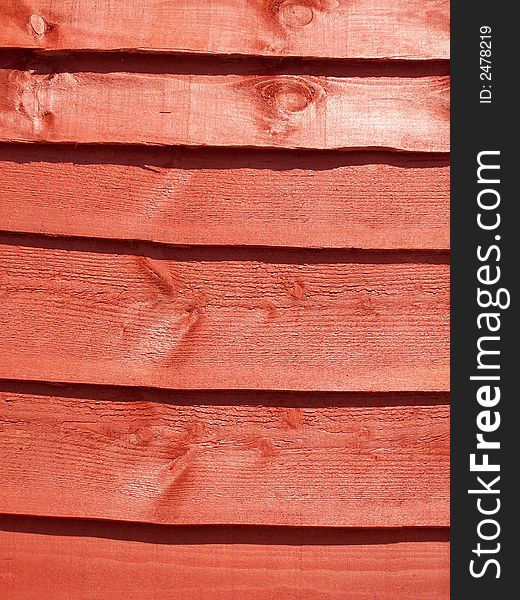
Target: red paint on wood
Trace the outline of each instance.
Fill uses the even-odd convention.
[[[449,166],[446,157],[416,156],[374,153],[365,154],[250,150],[156,149],[69,147],[33,147],[0,145],[0,230],[90,237],[136,239],[177,244],[262,245],[273,246],[439,249],[449,249]]]
[[[16,0],[4,0],[0,8],[0,18],[3,24],[0,34],[0,46],[48,49],[141,50],[284,56],[288,55],[345,58],[431,59],[449,57],[449,3],[445,0],[422,0],[419,9],[415,0],[245,0],[176,0],[170,3],[159,0],[113,0],[109,3],[99,3],[92,0],[26,0],[22,3]]]
[[[249,524],[368,527],[445,526],[449,524],[449,410],[447,404],[413,405],[414,401],[424,402],[425,397],[322,397],[298,397],[292,404],[285,395],[270,393],[265,404],[240,405],[246,399],[231,391],[202,396],[190,391],[170,396],[149,390],[105,391],[101,397],[87,389],[69,396],[58,388],[45,395],[12,391],[0,392],[0,486],[5,492],[0,500],[0,512],[67,517],[95,518],[177,524]]]
[[[159,145],[245,146],[330,149],[385,148],[410,151],[445,152],[449,150],[449,78],[436,76],[416,78],[402,77],[347,78],[286,75],[268,76],[226,76],[123,73],[51,72],[0,70],[0,82],[5,88],[5,95],[0,104],[0,114],[4,124],[0,131],[0,141],[146,144]]]
[[[4,270],[2,281],[3,300],[0,327],[3,360],[0,366],[0,377],[9,378],[181,388],[212,388],[380,391],[446,391],[449,383],[449,266],[430,254],[422,263],[398,262],[402,257],[327,252],[255,250],[139,248],[96,242],[38,240],[35,248],[21,240],[4,236],[0,254]]]
[[[449,597],[449,543],[446,531],[347,531],[282,529],[212,528],[168,528],[107,523],[0,518],[0,575],[5,598],[32,600],[55,600],[63,597],[126,599],[149,597],[164,600],[190,600],[201,597],[210,600],[278,600],[282,596],[290,600],[345,600],[365,600],[371,598],[390,600],[445,599]]]
[[[4,146],[0,228],[35,234],[113,238],[115,242],[6,235],[1,246],[0,378],[185,388],[189,391],[4,383],[0,397],[0,511],[47,516],[128,520],[127,524],[7,516],[0,519],[0,586],[7,597],[28,599],[75,597],[261,600],[448,598],[448,531],[427,529],[448,524],[448,410],[446,394],[431,396],[413,390],[448,390],[448,271],[447,254],[378,252],[374,249],[448,249],[447,163],[418,165],[412,157],[343,154],[271,152],[274,148],[402,150],[434,153],[449,150],[449,85],[446,62],[314,62],[218,59],[217,54],[346,58],[446,59],[449,52],[448,2],[426,0],[419,11],[412,0],[307,1],[221,0],[111,2],[38,0],[6,1],[0,7],[0,45],[41,49],[139,50],[214,53],[205,59],[91,54],[53,60],[10,50],[1,54],[0,141],[242,147],[242,151],[90,148],[45,148]],[[119,238],[212,246],[207,248],[171,249],[147,244],[118,242]],[[293,389],[301,394],[247,391],[195,392],[189,388]],[[297,529],[304,525],[399,528],[395,530]],[[137,522],[223,524],[219,527],[143,526]],[[306,390],[360,390],[360,394],[308,394]],[[367,395],[366,391],[411,390],[408,394]],[[251,527],[247,524],[281,524],[289,528]],[[271,248],[215,248],[215,244]],[[304,250],[322,245],[339,251]]]

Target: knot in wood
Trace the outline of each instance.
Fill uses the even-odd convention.
[[[50,67],[42,63],[32,63],[29,70],[23,72],[18,80],[19,96],[18,110],[20,110],[32,119],[40,120],[51,115],[50,104],[51,91],[56,75],[50,71]]]
[[[288,27],[303,27],[311,23],[314,17],[314,12],[312,7],[305,0],[301,1],[295,0],[284,0],[278,7],[278,15],[280,20]]]
[[[47,25],[44,19],[41,15],[33,14],[29,18],[30,25],[34,33],[38,36],[42,36],[46,33],[47,29]]]
[[[264,81],[257,85],[257,89],[263,99],[271,103],[274,108],[286,113],[294,113],[301,112],[317,99],[320,93],[318,87],[299,77],[291,77],[288,76]]]

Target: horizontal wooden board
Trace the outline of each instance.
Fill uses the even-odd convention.
[[[210,398],[189,392],[173,397],[149,390],[107,391],[101,396],[84,389],[79,395],[57,389],[52,396],[8,390],[0,391],[0,512],[61,517],[94,518],[174,524],[242,524],[368,527],[445,526],[449,524],[449,407],[442,403],[414,405],[409,398],[351,398],[343,403],[336,398],[299,398],[292,403],[272,392],[268,403],[242,405],[235,392],[222,392]]]
[[[0,377],[21,379],[162,387],[166,388],[328,390],[353,391],[447,391],[449,386],[449,269],[444,257],[324,251],[207,248],[177,249],[86,240],[65,241],[4,235],[0,249],[2,310],[0,314]]]
[[[399,249],[449,249],[449,164],[446,157],[399,155],[387,153],[335,153],[258,150],[169,149],[124,147],[52,146],[2,145],[0,149],[0,230],[91,237],[147,240],[176,244],[255,245],[302,247],[329,247]]]
[[[301,544],[302,532],[298,530],[286,531],[275,535],[278,544],[271,543],[272,536],[262,529],[249,534],[228,528],[210,531],[153,528],[153,535],[133,524],[130,529],[122,524],[106,524],[50,521],[41,525],[33,519],[24,519],[13,524],[12,519],[0,517],[0,579],[5,599],[42,600],[63,600],[67,598],[127,600],[150,598],[157,600],[192,600],[199,597],[208,600],[261,600],[308,600],[313,597],[322,600],[364,600],[371,598],[390,600],[415,600],[422,598],[445,600],[449,597],[449,545],[445,532],[411,535],[407,532],[350,532],[303,535],[307,543]]]
[[[253,76],[110,72],[55,72],[5,69],[0,71],[0,84],[6,92],[0,102],[0,141],[218,146],[244,146],[329,149],[386,148],[411,151],[444,152],[449,150],[449,78],[444,76],[420,77],[323,77],[292,75]]]
[[[0,19],[3,25],[0,35],[0,46],[46,49],[136,50],[323,57],[350,58],[432,59],[449,57],[449,2],[445,0],[423,0],[419,8],[415,0],[301,0],[176,0],[169,2],[162,0],[115,0],[101,4],[93,0],[28,0],[22,1],[4,0],[0,8]]]

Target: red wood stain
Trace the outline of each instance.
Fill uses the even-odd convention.
[[[9,516],[0,518],[0,547],[5,550],[6,566],[1,573],[4,593],[10,598],[34,599],[63,597],[63,590],[73,590],[77,596],[121,599],[153,596],[160,599],[191,600],[198,597],[202,588],[204,598],[219,600],[224,597],[236,600],[277,600],[281,594],[292,600],[308,600],[318,597],[333,600],[376,598],[392,600],[415,600],[426,595],[434,600],[443,600],[449,596],[448,560],[449,548],[447,532],[435,529],[378,531],[346,529],[228,527],[161,527],[100,521],[78,521]],[[35,577],[33,573],[45,573],[45,577]]]
[[[114,0],[6,0],[0,6],[0,438],[0,585],[5,600],[115,599],[300,600],[446,600],[449,596],[449,58],[449,5],[443,0]]]
[[[0,179],[0,227],[5,230],[59,235],[151,241],[176,244],[394,249],[424,249],[445,250],[449,249],[449,168],[446,156],[379,153],[331,153],[261,150],[183,149],[179,148],[159,149],[77,146],[67,148],[66,154],[58,147],[3,144],[0,148],[3,175]]]
[[[0,115],[4,123],[0,133],[0,141],[12,142],[101,143],[168,145],[284,148],[331,149],[385,148],[395,150],[430,152],[445,152],[449,150],[449,79],[445,76],[405,77],[322,77],[279,75],[271,78],[239,75],[217,75],[110,72],[44,72],[10,69],[0,73],[7,82],[7,99]]]
[[[424,60],[449,57],[449,6],[447,0],[423,0],[419,11],[415,0],[274,0],[177,0],[171,3],[160,0],[115,0],[101,5],[93,0],[82,0],[81,4],[74,0],[6,0],[0,6],[0,16],[4,25],[0,33],[0,45],[8,47],[28,47],[45,49],[144,50],[159,52],[199,52],[223,54],[254,54],[274,56],[301,56],[339,58],[362,58]]]

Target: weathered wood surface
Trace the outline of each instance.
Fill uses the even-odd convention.
[[[0,9],[0,46],[46,49],[137,50],[240,54],[347,58],[434,59],[449,57],[449,2],[445,0],[422,0],[419,7],[416,0],[253,0],[176,0],[168,2],[161,0],[114,0],[100,3],[93,0],[3,0]]]
[[[241,524],[370,527],[441,526],[449,525],[449,407],[436,397],[397,395],[383,397],[308,395],[304,397],[272,393],[265,395],[222,392],[209,395],[192,392],[171,394],[148,390],[50,389],[44,395],[6,389],[0,392],[0,512],[61,517],[95,518],[173,524]]]
[[[449,249],[449,164],[446,156],[400,155],[385,153],[333,153],[260,150],[239,150],[77,147],[2,145],[0,149],[0,230],[74,236],[146,240],[174,244],[255,245],[301,247],[324,247],[382,249]]]
[[[365,600],[369,598],[390,600],[445,599],[449,596],[449,545],[446,531],[407,532],[291,530],[219,528],[169,528],[106,523],[4,518],[0,517],[0,580],[5,600],[64,600],[68,598],[127,600],[150,598],[157,600],[223,600],[307,600],[314,598],[325,600]]]
[[[324,77],[292,75],[255,76],[109,72],[58,72],[48,73],[31,70],[0,70],[0,84],[5,92],[0,104],[0,141],[214,146],[336,149],[383,148],[412,151],[445,152],[449,150],[449,78],[445,76],[417,77]]]
[[[96,241],[35,239],[4,234],[0,248],[2,310],[0,316],[0,378],[164,387],[168,388],[326,390],[351,391],[447,391],[449,386],[449,270],[445,255],[429,254],[422,256],[361,252],[207,248],[178,249]]]

